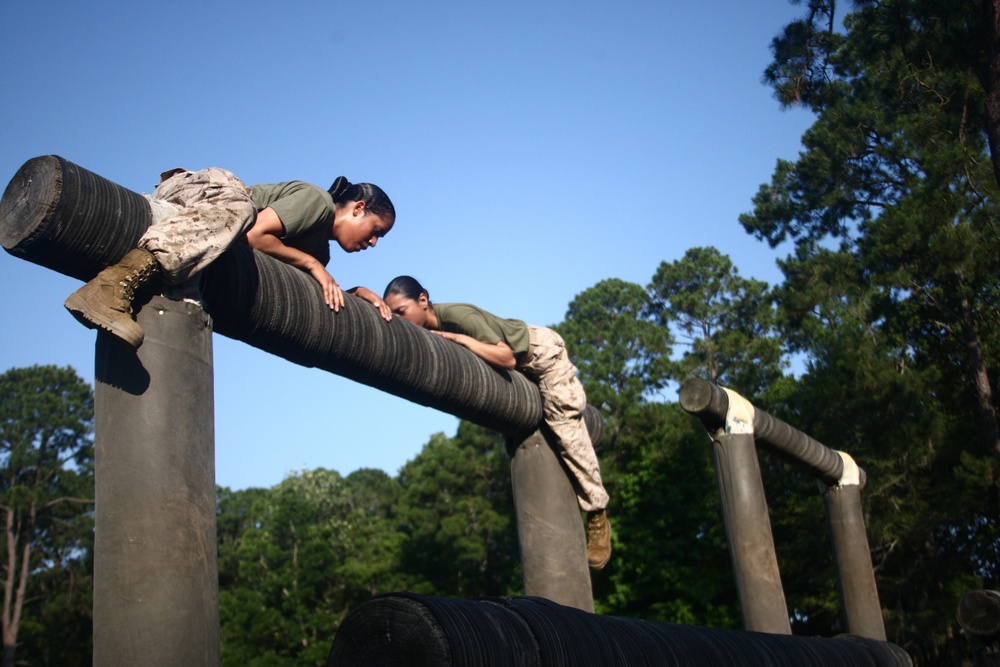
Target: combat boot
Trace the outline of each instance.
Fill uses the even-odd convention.
[[[111,333],[132,347],[137,348],[142,344],[144,336],[142,328],[134,319],[132,304],[136,291],[152,279],[159,272],[160,267],[153,254],[144,249],[137,248],[130,251],[116,264],[107,267],[94,278],[67,298],[64,305],[75,318],[89,328],[99,328]]]
[[[611,526],[605,509],[588,513],[587,526],[587,557],[589,567],[594,570],[601,570],[607,565],[611,556]]]

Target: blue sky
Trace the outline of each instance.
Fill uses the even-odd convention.
[[[775,260],[784,254],[750,238],[736,221],[779,158],[794,159],[812,117],[804,111],[783,111],[760,80],[774,35],[803,11],[784,0],[682,2],[678,0],[453,2],[223,1],[152,3],[45,0],[0,3],[0,92],[0,181],[4,186],[26,160],[54,153],[136,192],[151,192],[161,171],[173,167],[227,167],[249,184],[301,179],[327,187],[337,175],[381,185],[397,206],[397,226],[376,248],[349,256],[332,245],[330,271],[342,286],[365,285],[378,292],[397,274],[415,275],[438,301],[470,301],[501,315],[544,325],[560,322],[574,296],[608,277],[647,285],[660,262],[677,260],[692,246],[714,246],[729,255],[743,276],[779,282]],[[225,337],[214,336],[217,482],[234,489],[275,485],[291,472],[322,467],[346,474],[365,466],[396,473],[436,431],[453,435],[459,420],[316,369],[305,369]],[[92,384],[95,334],[76,323],[61,304],[80,282],[0,252],[0,370],[37,364],[69,365]]]

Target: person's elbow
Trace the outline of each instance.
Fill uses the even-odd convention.
[[[515,370],[517,364],[517,360],[511,348],[503,341],[499,341],[495,347],[492,356],[494,365],[504,370],[510,371]]]
[[[494,351],[489,360],[492,366],[502,370],[511,371],[515,370],[517,366],[517,361],[516,356],[509,352],[509,347],[506,351],[502,346],[498,346],[500,349]],[[509,353],[504,354],[505,351]]]
[[[262,250],[267,245],[264,241],[264,234],[251,228],[246,234],[245,237],[248,245],[252,248]]]

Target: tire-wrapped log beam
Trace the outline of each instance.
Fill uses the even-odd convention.
[[[843,460],[837,452],[768,413],[755,407],[753,417],[753,429],[756,442],[783,460],[830,486],[838,484],[843,474],[844,467]],[[681,406],[688,412],[699,418],[708,430],[713,431],[724,425],[729,407],[729,397],[721,387],[701,378],[690,378],[683,383],[679,392]],[[865,482],[864,471],[860,471],[862,488]]]
[[[436,336],[398,317],[387,323],[367,303],[348,294],[348,306],[335,315],[323,303],[319,286],[309,275],[248,247],[245,243],[237,243],[201,274],[201,291],[215,331],[306,367],[316,367],[506,434],[524,436],[534,431],[542,421],[541,400],[536,386],[518,372],[498,372],[464,348]],[[0,202],[0,243],[13,255],[85,282],[132,249],[151,221],[148,201],[142,196],[66,160],[52,155],[33,158],[24,164],[10,182]],[[592,406],[584,415],[594,443],[600,439],[604,421]]]
[[[330,650],[327,667],[366,667],[420,665],[480,667],[576,667],[580,665],[673,667],[810,666],[858,665],[902,667],[912,665],[910,657],[897,645],[851,635],[841,635],[834,638],[804,637],[691,626],[592,614],[536,597],[457,599],[402,593],[390,593],[370,599],[353,609],[340,624]]]

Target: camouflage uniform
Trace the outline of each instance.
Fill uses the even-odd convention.
[[[138,242],[138,246],[153,254],[161,270],[161,279],[172,285],[182,283],[206,267],[253,226],[257,212],[248,187],[231,172],[218,168],[210,168],[195,172],[179,169],[164,172],[150,200],[154,221]]]
[[[530,336],[530,346],[518,365],[519,369],[538,383],[543,404],[544,421],[556,436],[562,448],[560,454],[567,465],[575,482],[579,506],[583,511],[590,512],[606,508],[609,498],[602,484],[599,462],[582,416],[587,404],[584,388],[576,375],[576,368],[569,358],[562,337],[552,329],[528,325]]]
[[[576,375],[576,368],[569,359],[563,339],[552,329],[530,325],[521,320],[499,317],[474,305],[465,303],[434,303],[433,308],[441,330],[465,334],[490,346],[502,340],[511,349],[517,361],[517,368],[538,384],[541,395],[544,421],[557,438],[561,456],[571,474],[581,510],[592,512],[605,509],[609,498],[602,484],[599,463],[582,416],[587,404],[584,388]]]

